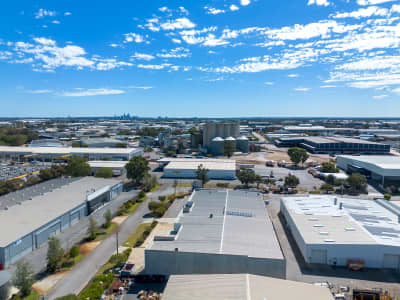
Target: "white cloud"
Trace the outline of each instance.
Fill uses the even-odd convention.
[[[71,12],[66,12],[65,11],[64,16],[70,16],[71,14]]]
[[[136,59],[149,61],[154,59],[155,57],[152,55],[147,54],[139,53],[136,52],[133,56],[130,56],[135,59]]]
[[[336,88],[336,86],[334,85],[321,85],[320,88],[325,88],[323,89],[328,88]]]
[[[145,41],[143,36],[139,34],[133,33],[132,32],[130,33],[124,34],[125,38],[125,41],[123,42],[129,43],[134,41],[136,43],[141,43]]]
[[[400,88],[397,88],[392,91],[398,94],[400,94]]]
[[[186,29],[190,29],[195,27],[196,25],[193,23],[187,18],[180,18],[173,20],[169,20],[164,23],[160,24],[160,25],[163,30],[167,30]]]
[[[387,16],[389,12],[388,9],[384,8],[380,8],[376,6],[370,6],[366,8],[361,8],[356,11],[355,11],[348,13],[340,13],[334,16],[334,18],[356,18],[356,19],[369,17],[374,16]]]
[[[186,15],[189,15],[189,11],[184,8],[185,7],[180,6],[179,9],[180,12]]]
[[[205,6],[204,9],[205,9],[207,14],[217,15],[218,14],[222,14],[226,12],[225,10],[213,8],[214,7]]]
[[[231,11],[235,11],[239,10],[239,7],[233,4],[232,5],[231,4],[229,8]]]
[[[119,47],[119,45],[117,44],[113,43],[108,46],[115,48]]]
[[[183,42],[181,40],[174,38],[172,38],[172,42],[177,43],[175,44],[180,44]]]
[[[26,91],[27,93],[34,94],[48,94],[53,92],[52,90],[46,89],[42,89],[40,90],[30,90]]]
[[[389,96],[387,95],[383,94],[385,95],[374,95],[373,98],[374,99],[380,100],[385,98]]]
[[[269,82],[265,82],[264,84],[270,86],[274,85],[274,82],[267,81]]]
[[[92,60],[96,61],[95,69],[102,71],[105,71],[121,67],[126,66],[132,66],[132,64],[127,62],[119,61],[113,58],[111,59],[99,59],[95,58]]]
[[[293,90],[301,92],[306,92],[312,89],[310,88],[302,87],[298,87]]]
[[[357,0],[357,4],[360,5],[364,5],[362,6],[369,5],[383,4],[382,3],[397,1],[395,0]]]
[[[166,12],[170,10],[168,8],[164,6],[165,7],[161,7],[160,6],[159,11],[164,12]]]
[[[185,58],[191,56],[190,50],[182,47],[177,47],[179,48],[172,49],[168,51],[167,50],[163,50],[162,52],[157,54],[157,57],[164,58]]]
[[[33,40],[40,44],[45,45],[51,45],[53,46],[57,43],[53,40],[42,37],[39,38],[33,38]]]
[[[64,92],[60,94],[61,96],[70,97],[80,97],[91,96],[110,95],[114,95],[123,94],[126,92],[125,91],[117,89],[113,89],[101,88],[99,89],[76,89],[76,91],[68,92]]]
[[[243,6],[245,6],[249,5],[251,1],[249,0],[240,0],[240,4]]]
[[[52,21],[53,24],[60,24],[61,22],[57,20]]]
[[[297,74],[290,74],[288,75],[287,76],[287,77],[292,78],[297,78],[300,76]]]
[[[329,6],[330,4],[328,0],[309,0],[307,4],[308,5],[326,6]]]
[[[46,17],[54,17],[56,16],[56,12],[54,11],[47,10],[42,8],[40,8],[38,12],[35,13],[35,17],[36,19],[40,19]]]
[[[171,65],[169,64],[162,64],[158,65],[150,64],[143,65],[145,64],[141,64],[137,65],[138,68],[154,70],[160,70],[165,68]]]

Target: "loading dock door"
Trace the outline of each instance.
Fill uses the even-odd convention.
[[[400,270],[400,257],[399,255],[385,254],[384,255],[383,268],[387,268]]]
[[[312,250],[311,253],[311,263],[322,264],[326,264],[327,262],[327,250]]]
[[[71,225],[72,225],[78,222],[80,218],[80,211],[77,211],[71,214]]]

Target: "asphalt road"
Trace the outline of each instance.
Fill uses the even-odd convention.
[[[79,242],[87,236],[87,230],[89,223],[89,218],[83,218],[77,223],[58,234],[57,237],[60,241],[61,245],[64,249],[69,249],[75,244]],[[121,193],[118,197],[105,206],[104,206],[96,211],[91,215],[97,222],[101,226],[104,222],[104,214],[109,208],[112,213],[116,212],[121,204],[129,200],[137,195],[139,191],[133,190],[135,191],[125,192]],[[41,247],[26,255],[23,259],[31,264],[36,275],[37,274],[45,271],[46,267],[47,243],[41,246]],[[14,273],[15,269],[15,264],[10,267],[10,272]]]
[[[68,273],[63,279],[59,281],[50,293],[49,298],[51,300],[71,293],[78,294],[87,284],[101,266],[106,263],[109,258],[116,250],[116,238],[114,234],[105,239],[99,246]],[[149,202],[158,198],[158,196],[174,193],[174,188],[165,184],[157,191],[149,195],[147,200],[142,203],[135,212],[126,219],[124,223],[121,224],[119,231],[119,236],[120,244],[129,237],[132,232],[140,223],[144,221],[143,216],[145,216],[149,213],[148,206]]]

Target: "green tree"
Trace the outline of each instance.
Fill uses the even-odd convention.
[[[224,147],[224,155],[228,157],[229,158],[233,156],[231,155],[233,155],[235,151],[235,147],[234,147],[233,143],[229,142],[225,142]]]
[[[334,189],[333,185],[326,183],[322,185],[321,185],[320,189],[327,192],[333,191]]]
[[[76,156],[69,158],[66,168],[66,173],[71,176],[74,177],[82,177],[89,176],[92,172],[91,168],[85,159],[81,157]]]
[[[98,178],[112,178],[113,176],[113,172],[112,168],[100,168],[95,172],[94,176]]]
[[[365,176],[361,174],[357,173],[354,173],[349,176],[347,180],[347,183],[350,187],[351,192],[356,193],[365,192],[367,188],[367,180]]]
[[[210,180],[207,174],[208,174],[209,170],[202,166],[204,165],[200,164],[196,172],[196,178],[202,182],[202,186],[203,186]]]
[[[335,164],[331,162],[323,162],[321,165],[320,171],[323,173],[337,173],[339,172],[338,168],[336,168]]]
[[[64,254],[64,249],[61,247],[59,239],[54,236],[49,238],[48,242],[48,246],[47,257],[46,256],[47,262],[47,268],[48,272],[52,273],[56,272],[59,268],[61,264],[62,258]]]
[[[23,260],[16,263],[16,270],[13,277],[13,283],[20,291],[22,295],[23,296],[27,296],[31,293],[32,287],[33,282],[34,284],[33,270],[32,266],[26,261]]]
[[[264,181],[261,175],[256,174],[255,178],[255,182],[257,185],[257,189],[260,187],[258,186],[264,182]]]
[[[42,169],[41,171],[40,169],[39,175],[40,179],[44,181],[49,180],[53,178],[54,178],[54,176],[53,172],[49,169]]]
[[[109,208],[105,213],[104,215],[105,221],[104,226],[105,228],[109,228],[111,224],[112,218],[112,214]]]
[[[335,182],[335,178],[334,176],[330,174],[331,175],[329,175],[325,178],[325,182],[328,184],[333,185]]]
[[[150,171],[149,162],[147,159],[141,156],[134,156],[125,167],[127,171],[127,178],[131,179],[136,185],[140,185],[145,177],[147,176],[149,171]]]
[[[293,147],[288,149],[288,152],[287,152],[291,160],[295,165],[296,166],[300,163],[304,164],[304,162],[306,162],[309,156],[306,150],[301,148],[295,147]]]
[[[79,297],[73,294],[69,294],[61,297],[59,297],[54,300],[79,300]]]
[[[79,148],[80,147],[80,143],[76,141],[72,142],[72,147],[75,148]]]
[[[237,176],[240,182],[246,186],[246,188],[250,186],[248,185],[251,184],[255,182],[256,180],[256,174],[253,170],[249,169],[240,170]]]
[[[285,186],[288,187],[293,188],[297,186],[300,182],[298,178],[294,175],[289,175],[285,177],[284,182]]]
[[[89,222],[88,233],[89,237],[88,235],[89,240],[95,240],[97,236],[98,230],[98,225],[96,221],[93,217],[90,217]]]
[[[80,253],[79,247],[76,245],[75,245],[70,249],[69,253],[70,257],[74,258],[78,256]]]
[[[154,188],[158,185],[158,180],[157,176],[153,175],[151,176],[149,175],[145,177],[143,181],[144,189],[147,192],[151,191]]]

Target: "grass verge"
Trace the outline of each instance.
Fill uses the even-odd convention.
[[[126,247],[134,247],[139,239],[143,236],[143,234],[146,230],[147,229],[151,227],[151,223],[141,223],[143,224],[139,224],[138,226],[125,241],[122,245]]]

